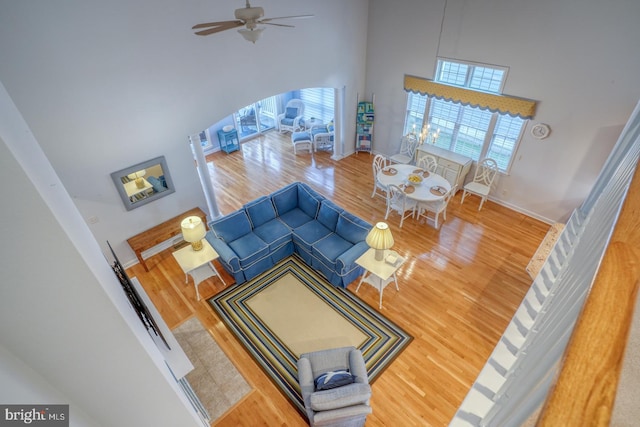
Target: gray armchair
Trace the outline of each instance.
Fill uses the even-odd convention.
[[[298,362],[298,377],[305,408],[310,426],[332,426],[349,427],[364,426],[367,415],[372,412],[369,402],[371,395],[371,389],[368,382],[368,377],[363,357],[361,351],[353,347],[338,348],[302,354]],[[316,390],[315,379],[328,372],[346,370],[355,377],[352,383],[325,390]]]

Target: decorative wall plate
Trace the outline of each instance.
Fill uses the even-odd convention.
[[[549,134],[550,133],[550,129],[548,125],[542,123],[538,123],[531,128],[531,132],[532,136],[538,139],[542,139],[546,138]]]

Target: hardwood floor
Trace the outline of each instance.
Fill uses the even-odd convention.
[[[481,212],[477,211],[479,199],[471,196],[461,205],[459,192],[449,205],[447,219],[440,229],[409,219],[398,229],[398,217],[392,214],[388,220],[396,243],[393,248],[408,259],[398,274],[400,292],[389,286],[384,293],[382,313],[415,337],[412,343],[373,384],[372,413],[368,418],[366,426],[438,426],[447,425],[506,327],[531,282],[525,268],[550,226],[546,224],[488,201]],[[373,157],[364,152],[336,162],[328,152],[294,155],[289,136],[272,132],[241,145],[241,150],[230,154],[219,152],[206,157],[222,214],[230,213],[247,202],[295,181],[303,181],[341,206],[371,223],[383,220],[385,211],[384,199],[370,197],[373,186],[371,162]],[[170,327],[175,327],[195,313],[254,389],[246,398],[213,425],[223,426],[304,426],[306,421],[271,382],[207,304],[206,299],[224,288],[216,276],[200,284],[201,301],[197,301],[192,283],[186,284],[180,269],[168,250],[148,260],[150,273],[137,264],[128,270],[130,275],[138,277]],[[378,293],[372,288],[364,285],[357,295],[374,308],[378,308]],[[231,277],[217,264],[227,283],[232,283]],[[347,288],[355,293],[356,281]]]

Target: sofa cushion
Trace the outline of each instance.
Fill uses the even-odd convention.
[[[346,211],[343,211],[340,216],[336,228],[336,233],[351,243],[355,244],[366,239],[367,234],[371,229],[373,227],[361,219]]]
[[[221,239],[226,242],[229,243],[251,232],[251,225],[248,216],[244,210],[240,210],[232,213],[221,218],[211,221],[209,225],[211,230],[213,230],[216,237]]]
[[[271,194],[271,198],[276,211],[276,216],[281,216],[286,213],[298,207],[298,195],[297,184],[291,184]]]
[[[315,220],[312,220],[293,230],[293,240],[295,244],[299,245],[308,252],[311,253],[311,246],[315,243],[333,233],[319,222]]]
[[[238,256],[241,267],[246,267],[259,260],[260,259],[269,255],[269,246],[254,233],[249,233],[233,241],[228,243],[231,248]]]
[[[334,203],[327,199],[324,199],[321,203],[317,218],[320,223],[332,231],[335,231],[338,219],[340,214],[343,210],[338,206]]]
[[[301,226],[306,223],[312,221],[313,219],[301,210],[296,208],[279,216],[279,219],[291,229],[294,229]]]
[[[291,241],[291,230],[282,222],[277,219],[274,219],[257,227],[252,231],[262,240],[269,245],[269,252],[273,251],[287,242]]]
[[[292,229],[294,229],[308,222],[316,217],[319,207],[321,196],[302,183],[294,183],[272,194],[271,199],[275,208],[277,216],[288,226]]]
[[[304,184],[300,183],[297,187],[298,193],[298,208],[305,212],[306,214],[315,219],[317,217],[318,211],[320,207],[320,201],[326,199]]]
[[[313,244],[312,249],[312,254],[327,266],[336,272],[336,261],[338,257],[353,246],[353,244],[335,233],[334,233]]]
[[[276,213],[272,202],[269,197],[264,196],[244,205],[244,207],[251,222],[253,228],[258,227],[276,218]]]
[[[152,186],[155,192],[162,192],[168,189],[162,184],[162,183],[160,179],[154,176],[150,176],[147,180]]]

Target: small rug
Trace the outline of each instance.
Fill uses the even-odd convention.
[[[186,375],[187,380],[212,420],[218,419],[242,399],[252,389],[249,385],[224,353],[210,334],[202,325],[197,317],[192,317],[183,323],[172,331],[176,339],[194,366],[193,370]]]
[[[526,268],[526,270],[532,279],[536,278],[559,237],[564,229],[565,224],[559,223],[554,223],[549,230],[533,256],[530,260]]]
[[[413,338],[392,322],[345,289],[334,287],[320,275],[295,256],[285,260],[270,270],[244,284],[230,287],[208,300],[210,304],[240,341],[274,382],[303,414],[304,408],[297,379],[297,361],[301,353],[322,349],[352,345],[362,350],[370,381],[373,382],[410,342]]]

